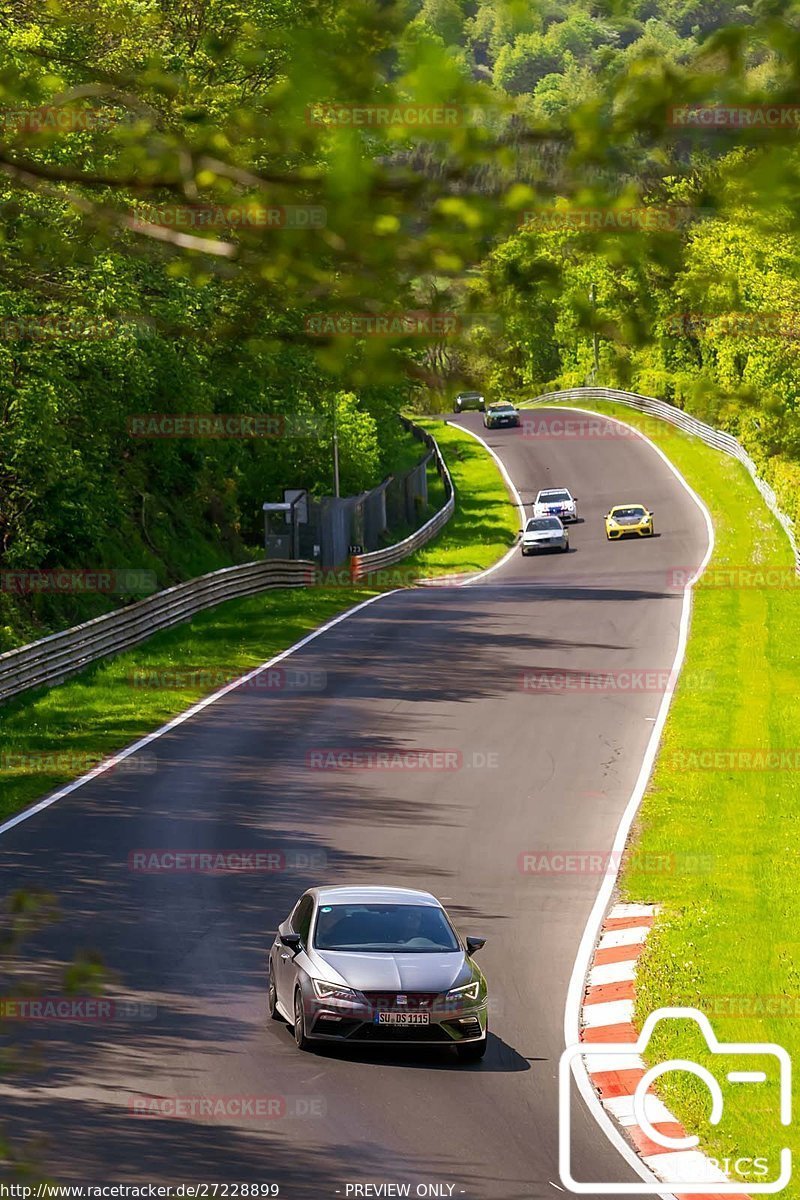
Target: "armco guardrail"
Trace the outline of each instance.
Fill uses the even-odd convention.
[[[437,471],[443,481],[447,498],[442,508],[427,522],[403,541],[382,549],[351,557],[351,579],[358,580],[373,572],[395,565],[433,538],[450,519],[455,509],[455,496],[451,477],[435,439],[406,418],[401,418],[405,426],[429,447],[433,453]]]
[[[127,649],[143,641],[155,632],[182,622],[198,612],[226,600],[243,597],[279,587],[303,587],[315,582],[315,565],[308,561],[271,560],[225,568],[174,586],[119,610],[98,617],[28,645],[0,655],[0,702],[36,687],[58,683],[95,661]]]
[[[226,568],[174,586],[119,610],[101,616],[33,643],[0,655],[0,703],[33,688],[57,684],[94,662],[133,647],[154,633],[185,621],[198,612],[230,599],[241,598],[275,588],[312,586],[316,578],[316,566],[312,561],[269,560]],[[433,518],[408,538],[393,546],[361,556],[359,560],[370,564],[352,575],[355,581],[371,570],[394,564],[433,537],[452,515],[454,508],[452,481],[435,439],[404,417],[402,423],[433,451],[438,471],[444,480],[447,497],[445,505]]]
[[[756,466],[742,445],[730,434],[717,430],[666,402],[617,389],[584,387],[548,393],[537,396],[533,401],[536,405],[556,401],[605,400],[622,404],[676,426],[685,432],[697,437],[706,444],[732,456],[745,466],[768,507],[783,527],[790,541],[794,554],[796,571],[800,576],[800,550],[792,522],[789,517],[780,510],[774,491],[758,474]]]

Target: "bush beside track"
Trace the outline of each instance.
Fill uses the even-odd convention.
[[[198,615],[187,624],[159,633],[132,651],[98,663],[57,688],[30,693],[0,707],[0,820],[93,768],[100,761],[152,731],[237,676],[265,662],[341,612],[380,591],[412,582],[414,578],[474,571],[493,564],[516,539],[517,514],[494,461],[471,436],[434,420],[422,422],[438,439],[456,488],[456,513],[438,537],[381,580],[351,586],[346,571],[314,588],[277,590],[243,600],[231,601]]]
[[[738,463],[665,425],[662,436],[651,420],[620,405],[591,402],[585,406],[642,429],[663,450],[708,506],[715,525],[716,547],[705,575],[695,588],[687,654],[657,760],[620,879],[622,899],[664,906],[637,970],[636,1018],[639,1029],[650,1012],[662,1006],[686,1005],[706,1012],[720,1041],[777,1042],[800,1062],[800,889],[797,885],[800,813],[800,586],[787,537],[766,507],[745,470]],[[777,1088],[722,1084],[726,1107],[722,1127],[709,1125],[709,1098],[705,1086],[690,1074],[674,1072],[658,1085],[665,1103],[716,1159],[753,1153],[755,1136],[761,1148],[768,1128],[771,1179],[781,1145],[800,1153],[800,1135],[780,1127]],[[647,1057],[649,1064],[680,1057],[703,1063],[719,1077],[719,1069],[682,1023],[659,1027]],[[654,862],[667,865],[655,874],[643,869]],[[683,681],[703,679],[711,686],[699,688]],[[661,529],[670,522],[668,511],[659,517]],[[782,1194],[800,1196],[797,1185]]]

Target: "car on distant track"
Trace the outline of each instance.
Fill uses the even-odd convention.
[[[460,392],[455,398],[453,404],[453,411],[458,413],[472,409],[480,411],[484,411],[485,407],[485,398],[483,394],[475,391]]]
[[[641,504],[625,504],[613,506],[604,516],[606,536],[611,540],[635,534],[641,537],[650,537],[654,535],[653,512]]]
[[[396,887],[328,887],[309,888],[280,927],[269,953],[268,1009],[271,1017],[291,1023],[297,1048],[308,1051],[317,1043],[452,1046],[461,1061],[474,1062],[484,1057],[487,1044],[487,982],[472,956],[486,944],[483,938],[459,936],[439,901],[431,893]]]
[[[538,492],[533,504],[533,517],[540,517],[554,515],[559,517],[564,523],[578,521],[577,498],[572,495],[567,488],[559,488],[543,489]]]
[[[569,549],[569,532],[558,517],[535,517],[529,519],[522,534],[521,547],[522,556],[527,556],[545,550],[559,550],[566,553]]]
[[[511,402],[498,402],[490,405],[485,411],[483,422],[487,429],[502,427],[512,427],[521,425],[519,412]]]

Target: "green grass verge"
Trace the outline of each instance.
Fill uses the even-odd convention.
[[[457,426],[438,421],[415,417],[417,423],[436,438],[451,474],[456,496],[456,512],[437,538],[403,562],[403,570],[416,569],[424,576],[478,571],[491,566],[515,543],[519,527],[519,514],[494,461],[476,440]]]
[[[158,633],[137,648],[97,664],[56,688],[11,702],[0,708],[0,819],[87,770],[107,756],[159,726],[238,675],[269,659],[327,620],[370,594],[365,590],[335,588],[281,589],[241,600],[230,601],[195,616],[189,623]],[[182,673],[171,687],[176,672]]]
[[[650,1011],[669,1005],[692,1006],[707,1014],[721,1042],[777,1042],[800,1062],[800,889],[797,885],[800,813],[800,589],[793,579],[793,559],[787,537],[769,512],[742,465],[669,427],[616,404],[591,403],[585,406],[641,427],[663,450],[709,507],[715,525],[715,550],[704,580],[695,589],[690,637],[681,680],[671,708],[658,760],[641,810],[621,884],[622,899],[664,905],[637,971],[636,1017],[639,1028]],[[680,1057],[703,1063],[722,1082],[726,1113],[720,1126],[709,1125],[710,1099],[704,1083],[686,1072],[675,1072],[658,1085],[665,1103],[701,1141],[701,1147],[718,1160],[766,1156],[770,1174],[743,1162],[730,1180],[748,1183],[777,1178],[778,1149],[785,1145],[800,1153],[798,1129],[781,1130],[774,1070],[768,1085],[728,1083],[685,1021],[659,1026],[647,1057],[650,1064]],[[706,752],[788,751],[793,769],[745,769],[743,757],[707,769],[699,756]],[[761,574],[774,570],[771,584],[756,586]],[[800,1197],[798,1184],[781,1195]],[[670,514],[661,514],[662,530]]]
[[[351,586],[344,572],[345,585],[300,589],[282,589],[220,605],[196,616],[190,623],[157,634],[133,650],[93,666],[59,687],[26,695],[0,708],[0,820],[86,771],[107,756],[163,724],[233,677],[266,661],[333,616],[381,590],[409,580],[415,574],[445,574],[491,565],[513,541],[517,526],[514,510],[496,465],[476,441],[459,431],[430,421],[453,474],[458,496],[457,512],[436,540],[396,570],[404,572],[398,579],[373,586]]]

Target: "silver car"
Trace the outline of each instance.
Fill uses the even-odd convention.
[[[559,518],[554,516],[536,517],[529,519],[522,534],[521,552],[524,557],[543,550],[558,550],[564,552],[569,551],[569,533]]]
[[[306,892],[280,927],[269,953],[268,1011],[273,1018],[291,1023],[298,1048],[307,1051],[315,1042],[454,1046],[460,1060],[477,1061],[484,1056],[487,1044],[487,984],[472,956],[485,945],[485,938],[459,937],[439,901],[428,893],[399,887],[315,887]]]

